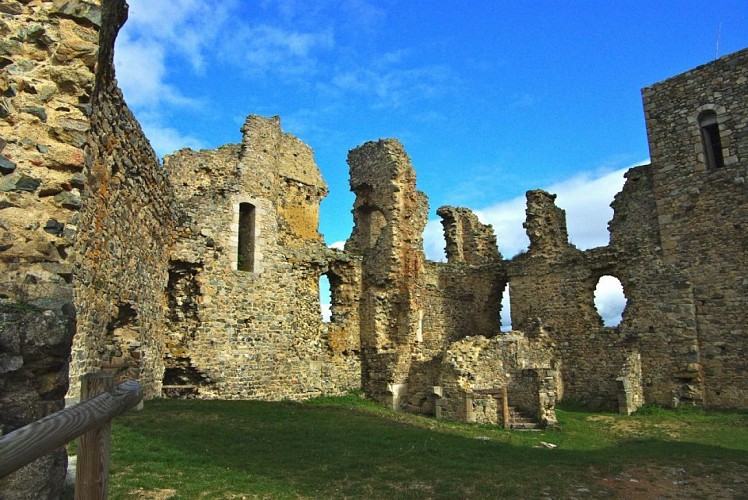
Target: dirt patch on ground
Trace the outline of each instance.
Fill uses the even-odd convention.
[[[174,497],[177,493],[177,491],[173,489],[160,489],[146,490],[142,488],[137,488],[139,489],[129,491],[128,494],[131,498],[145,499],[150,500],[166,500]]]
[[[561,497],[555,495],[547,489],[544,498],[614,498],[638,500],[651,499],[675,499],[692,498],[715,499],[737,499],[748,498],[748,466],[730,462],[719,462],[706,464],[692,464],[682,467],[668,467],[656,465],[638,465],[625,468],[615,475],[606,474],[593,467],[589,468],[589,479],[578,484],[573,484],[566,494]]]

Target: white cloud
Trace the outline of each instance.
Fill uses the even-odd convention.
[[[115,49],[115,62],[118,81],[130,106],[153,108],[162,104],[179,105],[194,105],[195,99],[184,96],[172,85],[167,82],[171,59],[186,60],[194,72],[201,72],[204,67],[205,53],[214,48],[215,40],[224,24],[229,18],[228,14],[234,2],[225,2],[216,7],[199,0],[176,0],[168,2],[145,0],[130,0],[128,20],[118,36]]]
[[[607,224],[614,214],[610,205],[614,197],[622,188],[624,181],[623,175],[628,168],[623,168],[599,176],[586,172],[559,183],[554,184],[542,189],[557,195],[556,205],[565,210],[570,241],[580,249],[587,249],[608,244],[609,236]],[[510,258],[529,247],[529,241],[522,225],[525,220],[526,198],[521,196],[474,211],[481,222],[492,225],[497,236],[499,249],[505,258]],[[424,245],[427,256],[433,260],[443,260],[443,248],[445,244],[439,221],[433,220],[428,222],[424,237]]]
[[[331,49],[335,45],[333,33],[330,29],[305,32],[285,29],[268,25],[246,26],[239,29],[231,36],[230,46],[241,47],[241,50],[227,50],[227,57],[237,64],[241,66],[243,70],[255,74],[262,74],[272,70],[275,78],[279,75],[289,76],[302,75],[308,76],[314,70],[316,63],[315,53],[319,50]]]
[[[330,84],[321,86],[322,90],[333,93],[338,92],[357,94],[366,97],[373,109],[398,109],[404,105],[430,98],[441,96],[453,86],[454,77],[448,67],[437,65],[414,67],[408,66],[405,52],[399,51],[393,53],[384,54],[378,59],[365,66],[354,67],[335,73]]]
[[[206,145],[199,139],[189,135],[184,135],[174,128],[166,126],[166,127],[156,123],[148,123],[146,122],[141,124],[145,133],[158,157],[162,157],[175,151],[184,148],[190,148],[194,150],[206,149]]]
[[[345,241],[337,241],[329,245],[329,248],[335,249],[344,250]]]
[[[603,276],[599,281],[594,293],[595,299],[595,306],[603,320],[605,326],[617,326],[621,321],[621,316],[626,304],[626,298],[621,283],[617,278],[610,276]]]
[[[159,157],[183,147],[204,148],[203,142],[195,137],[184,134],[169,124],[169,116],[173,114],[173,108],[198,107],[202,105],[199,97],[186,95],[168,80],[177,76],[174,63],[179,61],[186,62],[186,68],[198,73],[204,72],[206,55],[215,48],[216,40],[230,19],[229,13],[237,4],[232,0],[215,5],[199,0],[175,0],[170,2],[146,0],[130,0],[128,20],[120,32],[115,47],[115,64],[117,80],[128,104],[140,122]]]
[[[331,304],[321,304],[321,311],[322,321],[326,323],[329,323],[331,319]]]
[[[132,109],[155,109],[163,104],[178,105],[194,105],[196,101],[181,94],[178,89],[166,82],[167,69],[166,64],[166,49],[163,44],[156,40],[134,39],[127,33],[123,33],[119,38],[115,53],[116,77],[128,104]]]
[[[589,173],[581,174],[561,183],[550,186],[547,191],[557,194],[556,204],[566,211],[569,236],[570,241],[581,249],[587,249],[607,245],[609,241],[609,234],[607,230],[607,224],[612,219],[613,211],[610,205],[617,193],[621,191],[625,180],[623,176],[628,167],[596,177]]]
[[[524,197],[516,197],[516,198],[475,211],[476,214],[483,223],[492,225],[497,236],[498,247],[504,258],[510,258],[528,247],[529,241],[522,225],[525,220],[525,211],[526,201]]]

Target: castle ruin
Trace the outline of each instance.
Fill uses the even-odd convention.
[[[117,87],[112,60],[114,40],[128,13],[124,0],[18,0],[0,3],[0,425],[5,433],[61,408],[66,392],[76,394],[78,375],[103,369],[141,382],[147,397],[298,399],[357,390],[396,409],[461,420],[500,423],[506,402],[542,424],[553,425],[555,401],[568,397],[598,408],[630,412],[645,402],[671,406],[694,404],[715,408],[745,407],[748,402],[747,336],[748,310],[748,194],[748,48],[642,90],[652,163],[628,170],[623,190],[614,198],[609,245],[582,251],[569,244],[564,213],[549,192],[528,191],[526,228],[531,243],[528,251],[508,260],[498,252],[494,232],[466,208],[440,207],[448,262],[431,262],[424,257],[422,237],[428,214],[428,197],[416,189],[416,174],[402,144],[392,139],[366,142],[348,155],[355,227],[343,250],[327,248],[318,230],[319,204],[328,191],[309,147],[281,129],[279,118],[247,117],[240,143],[202,151],[181,150],[159,161]],[[2,489],[20,485],[44,497],[59,486],[65,458],[61,451],[0,480]],[[619,327],[605,328],[592,300],[596,283],[607,274],[622,282],[628,304]],[[332,320],[325,324],[320,316],[319,277],[330,279]],[[501,295],[509,286],[513,332],[501,333]]]

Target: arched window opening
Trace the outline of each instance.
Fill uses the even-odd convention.
[[[712,110],[707,110],[700,114],[698,120],[700,128],[702,143],[708,170],[713,170],[724,166],[723,154],[718,122],[716,112]]]
[[[594,303],[597,311],[603,321],[604,327],[617,327],[621,322],[622,318],[622,314],[627,304],[627,300],[620,280],[612,276],[607,275],[600,277],[594,292]]]
[[[511,312],[510,289],[510,286],[508,282],[505,287],[502,295],[501,306],[500,318],[501,322],[501,332],[507,332],[512,330]]]
[[[256,225],[256,211],[255,206],[249,203],[240,203],[239,210],[238,254],[237,269],[243,271],[254,272],[255,268],[255,247]]]
[[[319,287],[321,316],[323,323],[331,323],[331,315],[332,295],[329,277],[325,273],[319,277]]]

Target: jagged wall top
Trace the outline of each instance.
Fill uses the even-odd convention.
[[[314,187],[320,188],[327,192],[327,186],[315,162],[312,149],[290,133],[283,132],[281,128],[281,121],[278,115],[270,118],[249,114],[241,130],[243,134],[242,149],[242,175],[254,176],[258,178],[256,185],[267,186],[267,180],[262,182],[262,178],[273,174]],[[268,172],[267,167],[272,167],[272,171]]]

